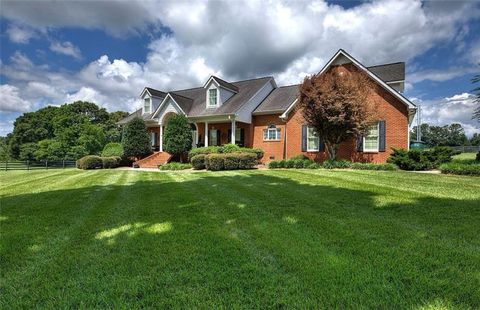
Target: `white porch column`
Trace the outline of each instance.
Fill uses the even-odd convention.
[[[205,121],[205,140],[204,138],[205,142],[205,147],[208,147],[208,122]]]
[[[160,138],[159,151],[162,152],[163,152],[163,126],[164,125],[160,124]]]
[[[234,144],[235,146],[236,140],[235,142],[236,134],[236,123],[235,119],[232,119],[231,124],[231,144]]]

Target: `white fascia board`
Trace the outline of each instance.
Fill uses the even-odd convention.
[[[186,114],[183,110],[178,104],[175,100],[170,94],[171,93],[167,93],[167,95],[162,101],[156,110],[152,115],[151,118],[153,119],[161,109],[163,106],[168,100],[169,97],[175,105],[178,110],[182,112],[185,116]]]
[[[298,98],[294,100],[285,111],[284,113],[280,115],[280,118],[287,118],[288,116],[288,115],[294,107],[298,101]]]

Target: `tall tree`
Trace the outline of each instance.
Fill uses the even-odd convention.
[[[187,118],[183,115],[176,114],[170,117],[166,125],[164,135],[164,141],[163,146],[165,151],[173,155],[175,159],[178,159],[192,148],[192,130]]]
[[[141,118],[136,117],[127,124],[125,126],[123,131],[122,144],[124,150],[125,156],[130,157],[135,157],[139,158],[144,157],[152,153],[151,149],[150,140],[145,123]]]
[[[300,108],[304,118],[308,125],[314,127],[318,135],[323,139],[330,159],[335,160],[337,155],[339,144],[352,138],[365,134],[372,123],[377,120],[376,107],[375,103],[368,98],[374,87],[374,85],[371,81],[364,73],[357,71],[346,71],[339,67],[334,67],[325,73],[306,77],[300,87],[300,94],[298,108]]]

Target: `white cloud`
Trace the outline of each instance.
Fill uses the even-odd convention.
[[[468,93],[462,93],[460,94],[456,94],[450,97],[441,98],[436,100],[421,100],[417,98],[409,98],[415,103],[420,104],[421,110],[421,118],[422,123],[427,123],[437,125],[445,125],[453,123],[460,123],[463,127],[467,135],[470,136],[474,133],[480,133],[480,125],[477,121],[472,119],[473,111],[477,104],[475,101],[475,95]]]
[[[469,74],[472,74],[478,72],[479,68],[470,66],[468,67],[456,67],[440,69],[430,70],[423,70],[412,73],[407,76],[408,81],[414,84],[420,82],[427,80],[438,82],[442,82],[446,81]]]
[[[17,43],[25,44],[29,42],[30,40],[36,36],[35,31],[29,27],[22,26],[18,25],[10,25],[6,31],[10,41]]]
[[[30,102],[21,98],[19,89],[17,87],[7,84],[2,84],[0,87],[0,111],[15,112],[25,112],[30,110],[32,106]]]
[[[64,42],[52,41],[50,45],[50,50],[56,53],[74,57],[74,58],[79,59],[81,58],[81,53],[80,49],[68,41]]]

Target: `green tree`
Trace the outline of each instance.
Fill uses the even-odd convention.
[[[7,137],[0,137],[0,161],[4,161],[10,159],[10,155],[8,141]]]
[[[123,132],[122,143],[123,149],[124,147],[125,156],[130,157],[134,157],[141,158],[146,156],[152,153],[151,149],[150,140],[145,123],[141,118],[136,117],[131,121],[125,125]]]
[[[178,160],[181,156],[189,151],[192,147],[192,130],[187,118],[184,115],[174,114],[168,121],[165,127],[163,147],[165,151],[173,155]]]
[[[37,151],[38,147],[37,143],[31,142],[27,143],[25,143],[20,146],[20,150],[19,157],[20,160],[35,160],[35,152]]]
[[[470,140],[470,144],[474,146],[480,146],[480,134],[476,133],[475,132]]]
[[[99,127],[92,124],[87,124],[82,127],[80,134],[76,143],[74,144],[77,146],[83,146],[87,152],[91,155],[99,155],[103,148],[105,144],[105,136],[103,130]]]
[[[441,126],[431,126],[425,123],[420,126],[421,130],[421,140],[430,146],[459,146],[464,145],[469,143],[468,139],[465,134],[464,130],[461,124],[455,123],[449,125]],[[415,126],[411,133],[411,139],[416,140],[417,132],[417,126]]]

